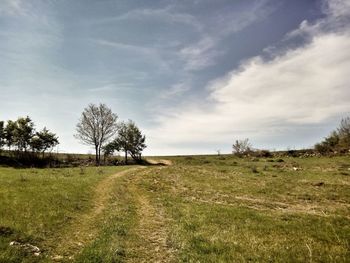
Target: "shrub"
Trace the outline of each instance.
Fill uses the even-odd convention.
[[[314,148],[319,153],[325,155],[325,154],[340,153],[345,153],[349,151],[350,149],[350,117],[349,117],[342,119],[340,124],[338,128],[335,130],[327,137],[321,142],[316,144]]]
[[[233,150],[233,154],[239,156],[246,155],[250,153],[252,148],[248,138],[247,138],[243,140],[236,140],[234,144],[232,146]]]
[[[252,156],[253,155],[256,157],[264,158],[268,158],[273,156],[271,152],[268,150],[254,150],[256,151],[252,152]]]
[[[256,165],[251,165],[253,166],[250,166],[251,171],[254,173],[258,173],[258,169]]]

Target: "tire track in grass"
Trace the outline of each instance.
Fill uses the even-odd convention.
[[[69,261],[74,260],[74,257],[88,244],[94,240],[100,228],[96,224],[98,218],[102,213],[108,204],[108,202],[113,187],[113,183],[115,179],[144,168],[144,166],[137,166],[139,167],[124,170],[107,177],[100,181],[96,187],[94,192],[93,203],[93,208],[86,213],[82,215],[71,223],[63,235],[59,237],[53,250],[53,252],[50,258],[55,261]]]
[[[174,262],[175,258],[175,250],[170,246],[168,240],[167,221],[164,214],[165,212],[162,208],[152,203],[147,194],[135,188],[132,190],[135,194],[135,198],[138,204],[138,208],[139,225],[135,230],[140,243],[136,249],[138,251],[137,255],[142,256],[141,260],[139,256],[136,260],[131,258],[128,262],[160,262],[165,263],[170,262]]]

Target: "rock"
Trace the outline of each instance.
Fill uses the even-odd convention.
[[[36,253],[40,254],[41,252],[39,248],[38,247],[28,243],[23,243],[25,244],[15,241],[11,241],[9,245],[11,246],[15,246],[24,250],[31,253],[36,254]]]
[[[52,259],[56,261],[62,260],[63,258],[63,256],[59,255],[55,255],[57,256],[53,256]]]
[[[40,253],[40,249],[36,246],[29,244],[24,244],[23,246],[25,249],[34,253]]]

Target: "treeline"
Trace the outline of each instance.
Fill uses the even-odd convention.
[[[45,126],[41,131],[36,131],[34,122],[28,117],[19,117],[16,121],[8,120],[6,124],[4,121],[0,121],[0,151],[6,147],[8,151],[16,155],[37,154],[44,156],[46,152],[50,151],[59,144],[58,138],[55,133],[50,132]]]
[[[237,140],[233,143],[232,148],[232,153],[237,156],[242,157],[265,157],[280,156],[301,157],[316,156],[325,155],[350,154],[350,116],[342,119],[340,123],[338,128],[331,132],[329,136],[325,137],[323,141],[315,145],[313,149],[292,150],[271,152],[267,150],[254,149],[250,143],[248,138],[243,140]],[[220,155],[220,151],[218,150],[218,154]]]
[[[123,163],[113,156],[115,152],[124,152],[124,163],[128,164],[128,155],[137,163],[142,162],[141,155],[146,146],[145,142],[146,138],[134,122],[130,120],[126,122],[122,122],[118,121],[118,116],[109,108],[104,104],[89,104],[84,110],[76,127],[77,132],[74,136],[82,142],[87,145],[93,146],[95,150],[95,165]],[[16,120],[0,121],[0,163],[9,165],[22,166],[60,166],[75,165],[79,164],[86,165],[91,163],[91,158],[73,158],[72,155],[66,155],[68,158],[62,158],[63,154],[51,154],[44,156],[47,152],[51,153],[54,147],[59,144],[58,137],[56,134],[51,132],[45,127],[41,130],[36,131],[35,124],[28,115],[27,117],[20,117]]]

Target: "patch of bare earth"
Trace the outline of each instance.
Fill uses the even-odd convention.
[[[167,240],[168,235],[166,226],[167,222],[165,218],[163,209],[151,203],[145,194],[138,193],[136,197],[138,204],[138,208],[139,224],[136,230],[136,234],[137,234],[141,243],[137,249],[139,255],[142,255],[142,259],[130,259],[129,262],[174,262],[174,251],[168,243]]]
[[[164,165],[168,166],[173,164],[172,163],[170,160],[164,159],[147,159],[147,162],[154,165]]]
[[[113,186],[113,182],[115,179],[145,167],[136,167],[119,172],[105,178],[99,183],[95,189],[93,200],[93,208],[89,212],[82,215],[70,224],[64,234],[57,238],[56,245],[53,251],[55,252],[51,255],[51,259],[55,261],[66,261],[73,260],[76,255],[88,244],[93,241],[97,234],[99,229],[96,223],[99,217],[107,206]]]

